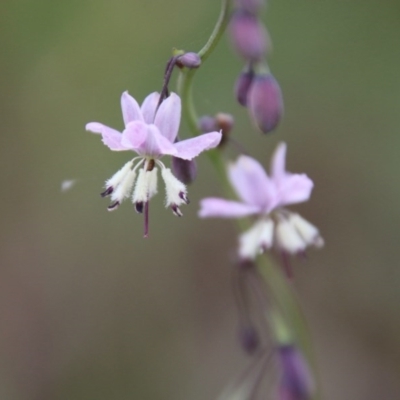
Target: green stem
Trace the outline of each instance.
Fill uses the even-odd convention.
[[[298,302],[295,294],[281,270],[266,257],[259,257],[257,264],[261,274],[269,288],[276,305],[275,313],[279,313],[286,326],[291,332],[292,339],[296,339],[305,354],[316,377],[314,360],[309,332],[301,309]],[[182,99],[182,114],[193,136],[196,136],[201,133],[197,123],[198,119],[192,96],[192,82],[197,69],[182,69],[178,79],[178,92]],[[230,12],[232,5],[232,0],[223,0],[220,14],[215,27],[209,39],[205,45],[198,53],[203,63],[217,45],[229,21]],[[207,152],[208,157],[213,166],[225,192],[230,197],[236,197],[227,176],[225,162],[219,149],[215,149]],[[241,220],[237,220],[238,227],[240,231],[244,231],[247,226],[246,221]],[[317,393],[312,400],[316,400],[319,397]]]
[[[198,135],[200,131],[197,125],[198,118],[194,107],[192,95],[192,81],[197,69],[185,69],[180,73],[178,80],[178,92],[183,100],[182,105],[182,112],[193,135],[194,136]],[[207,42],[198,53],[203,63],[212,52],[217,45],[226,28],[229,21],[231,6],[232,8],[232,0],[222,0],[221,9],[218,20],[210,37]]]

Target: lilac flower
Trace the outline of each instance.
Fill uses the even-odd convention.
[[[179,96],[173,93],[159,105],[159,93],[153,93],[146,97],[141,107],[127,92],[123,92],[121,99],[122,111],[125,128],[122,133],[98,122],[91,122],[86,125],[86,130],[96,133],[101,134],[103,143],[114,151],[132,150],[137,153],[138,157],[133,158],[106,182],[102,197],[111,196],[112,202],[107,210],[115,210],[125,198],[132,196],[132,200],[138,213],[148,210],[148,202],[157,192],[157,164],[161,169],[161,175],[164,181],[166,189],[166,206],[171,208],[175,215],[181,216],[180,205],[188,202],[186,188],[159,159],[164,155],[169,155],[185,160],[191,160],[203,151],[216,147],[221,139],[221,132],[212,132],[193,138],[176,142],[180,122],[181,110],[181,102]],[[147,222],[145,222],[145,236],[147,233]],[[148,216],[146,212],[146,221]]]
[[[317,228],[299,215],[289,211],[283,206],[308,201],[314,184],[305,174],[292,174],[285,170],[286,144],[280,143],[272,156],[270,177],[257,161],[247,156],[240,156],[235,164],[229,166],[229,178],[241,202],[215,198],[208,198],[201,200],[199,216],[205,218],[209,217],[238,218],[253,215],[259,217],[252,227],[241,235],[239,242],[239,256],[244,260],[254,260],[259,253],[274,246],[282,252],[294,254],[303,252],[307,246],[312,245],[319,247],[323,245],[323,240]]]

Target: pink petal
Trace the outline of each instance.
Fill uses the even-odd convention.
[[[259,213],[260,211],[259,207],[228,200],[217,198],[206,198],[200,201],[200,209],[198,213],[199,217],[206,218],[210,217],[233,218],[238,218],[247,216]]]
[[[146,140],[147,136],[147,126],[144,122],[140,121],[134,121],[129,123],[125,129],[122,134],[121,144],[127,149],[131,150],[138,151]]]
[[[307,175],[303,174],[289,174],[287,173],[284,178],[282,178],[277,186],[277,194],[279,203],[281,206],[298,203],[306,201],[310,198],[311,192],[313,188],[313,183],[311,179]]]
[[[141,108],[142,114],[146,123],[150,124],[154,123],[154,118],[156,110],[156,109],[159,99],[160,96],[158,92],[154,92],[152,93],[146,97],[142,104]]]
[[[121,143],[121,137],[122,137],[121,133],[115,130],[100,123],[95,122],[91,122],[86,125],[86,130],[95,133],[101,134],[103,143],[107,146],[114,151],[121,151],[126,149]]]
[[[286,151],[287,147],[286,144],[282,142],[277,147],[272,157],[271,164],[271,176],[277,191],[278,201],[279,205],[283,206],[284,205],[293,204],[307,201],[310,197],[313,186],[313,182],[304,174],[293,174],[285,171],[285,165]]]
[[[220,143],[222,136],[221,132],[212,132],[205,134],[189,139],[178,142],[174,145],[177,151],[177,157],[186,160],[191,160],[202,152],[206,150],[211,149],[215,147]]]
[[[235,164],[230,165],[228,172],[230,180],[240,198],[246,203],[250,205],[255,205],[263,208],[265,212],[269,212],[276,204],[276,192],[272,182],[261,165],[261,164],[252,158],[247,156],[240,156]]]
[[[131,96],[129,95],[127,91],[126,91],[122,94],[121,99],[121,105],[124,123],[126,127],[127,126],[129,122],[136,121],[136,120],[143,121],[143,116],[139,106],[135,99]]]
[[[280,142],[282,143],[279,143],[276,149],[273,154],[271,161],[271,177],[273,180],[277,180],[281,179],[286,175],[285,166],[286,151],[287,147],[284,142]]]
[[[158,127],[161,134],[165,137],[172,143],[174,142],[177,136],[179,128],[181,113],[181,101],[179,96],[172,92],[169,97],[162,102],[157,112],[155,117],[154,124]]]
[[[142,143],[137,150],[141,154],[150,156],[154,157],[158,157],[164,155],[176,155],[177,151],[172,143],[160,133],[158,127],[154,125],[146,125],[147,131],[147,136],[145,142]]]

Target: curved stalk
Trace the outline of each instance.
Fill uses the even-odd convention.
[[[290,336],[297,341],[309,362],[315,377],[316,375],[314,360],[309,332],[305,319],[294,292],[280,268],[273,264],[269,258],[260,256],[257,260],[257,266],[271,293],[277,309],[274,311],[279,313],[286,326],[290,331]],[[178,80],[178,91],[182,100],[182,114],[193,136],[195,136],[201,133],[197,124],[198,118],[193,101],[192,92],[192,82],[197,69],[188,69],[184,68],[180,73]],[[223,0],[219,17],[215,27],[210,37],[205,45],[198,53],[203,63],[217,45],[228,24],[230,13],[232,6],[232,0]],[[236,197],[227,177],[225,162],[219,149],[215,149],[207,152],[208,157],[213,166],[225,193],[230,197]],[[246,230],[247,222],[242,220],[237,220],[237,224],[240,231]],[[319,396],[317,393],[312,400],[316,400]]]

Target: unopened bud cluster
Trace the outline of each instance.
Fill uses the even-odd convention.
[[[279,123],[283,114],[283,103],[281,90],[278,83],[274,77],[270,72],[266,62],[266,58],[272,47],[270,38],[266,29],[260,20],[258,15],[263,4],[263,0],[237,0],[235,9],[230,24],[230,36],[232,44],[236,52],[244,59],[246,63],[245,67],[237,79],[235,86],[235,94],[236,98],[241,105],[248,108],[251,119],[257,128],[264,133],[268,133],[274,130]]]

